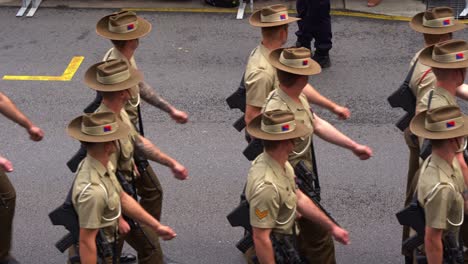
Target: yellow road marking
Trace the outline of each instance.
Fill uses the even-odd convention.
[[[3,80],[15,80],[36,81],[70,81],[80,66],[85,57],[81,56],[76,56],[74,57],[73,57],[69,64],[61,76],[29,76],[11,75],[7,75],[3,76]]]
[[[121,9],[126,11],[151,12],[177,12],[200,13],[237,13],[237,8],[125,8]],[[410,21],[412,17],[399,16],[379,14],[374,14],[370,13],[349,11],[339,10],[332,10],[330,15],[338,16],[342,16],[357,17],[373,19],[385,20],[398,21]],[[289,13],[296,14],[296,10],[289,10]],[[468,25],[468,21],[460,20],[460,21]],[[245,13],[252,13],[250,10],[246,10]]]

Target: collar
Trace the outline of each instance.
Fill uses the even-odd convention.
[[[261,43],[259,46],[259,49],[264,58],[268,60],[269,55],[271,51],[267,48]]]
[[[455,176],[454,175],[454,170],[456,159],[457,158],[454,158],[451,165],[445,160],[435,154],[433,154],[431,158],[431,162],[432,162],[449,177]]]
[[[290,108],[295,110],[292,112],[296,112],[298,110],[304,110],[304,106],[302,104],[295,101],[279,87],[276,90],[279,96],[289,107]]]
[[[278,176],[282,176],[281,174],[285,174],[286,167],[286,163],[284,168],[274,159],[265,151],[264,152],[264,159],[267,164],[271,167],[274,173]],[[280,174],[277,172],[283,172]]]
[[[102,165],[102,163],[97,160],[90,155],[87,155],[87,158],[91,167],[93,167],[98,173],[100,177],[109,176],[111,171],[112,171],[112,167],[111,162],[108,162],[108,165],[106,169],[106,167]]]
[[[118,49],[114,47],[113,50],[113,54],[114,52],[116,57],[121,59],[125,61],[125,63],[126,61],[128,65],[132,65],[130,63],[130,61],[133,57],[133,55],[130,59],[130,60],[126,58],[127,57],[123,55]]]
[[[444,88],[437,86],[435,89],[435,91],[441,95],[447,98],[450,98],[455,99],[454,95],[452,95],[449,91]]]
[[[100,107],[99,105],[100,112],[109,112],[116,113],[106,105],[103,103],[101,103]],[[120,112],[120,113],[116,116],[122,120],[122,113],[125,112],[124,108],[122,108]]]

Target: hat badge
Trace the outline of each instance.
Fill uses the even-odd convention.
[[[112,126],[108,125],[106,126],[104,126],[103,129],[104,132],[111,132],[112,130]]]
[[[456,123],[455,121],[449,121],[447,122],[446,123],[446,127],[449,128],[455,127]]]
[[[132,23],[132,24],[127,25],[127,30],[133,30],[135,28],[135,24]]]
[[[285,131],[289,131],[290,129],[290,128],[289,124],[287,124],[282,126],[281,127],[282,131],[284,132]]]
[[[287,15],[285,14],[281,14],[280,16],[280,20],[286,20],[287,19]]]
[[[457,53],[456,55],[456,59],[459,60],[464,59],[464,54],[462,53]]]

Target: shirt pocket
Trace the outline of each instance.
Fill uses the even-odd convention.
[[[119,216],[120,218],[121,210],[120,197],[118,193],[114,191],[110,193],[107,202],[107,207],[105,210],[105,212],[102,217],[104,221],[110,222],[115,221]]]
[[[280,208],[276,222],[279,225],[287,225],[293,222],[295,218],[296,214],[297,200],[296,195],[292,192],[290,190],[289,194],[284,195],[286,196],[286,197],[283,204]]]
[[[451,206],[447,216],[447,221],[451,226],[455,226],[455,227],[459,226],[463,223],[464,205],[464,200],[461,194],[460,193],[456,193],[454,199],[452,206]]]

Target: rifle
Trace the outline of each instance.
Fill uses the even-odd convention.
[[[84,113],[94,113],[100,105],[102,101],[102,97],[103,98],[101,93],[97,91],[95,99],[84,109]]]
[[[410,256],[419,247],[424,244],[425,228],[425,216],[424,209],[419,204],[416,194],[409,206],[397,213],[396,216],[400,224],[411,227],[417,234],[403,241],[402,249],[404,254]],[[443,264],[460,264],[464,263],[464,253],[462,240],[459,238],[460,243],[457,243],[457,240],[452,232],[449,232],[443,239]],[[422,264],[427,263],[427,257],[421,254],[416,254],[416,259],[418,264]]]
[[[294,170],[296,177],[296,182],[300,190],[311,199],[312,202],[334,223],[339,226],[337,222],[330,214],[326,209],[321,206],[320,201],[320,193],[314,188],[313,181],[316,177],[313,172],[308,169],[305,165],[304,161],[302,160],[295,166]]]
[[[387,99],[392,108],[400,107],[407,112],[404,116],[397,121],[396,126],[403,132],[409,125],[411,120],[415,114],[416,102],[416,98],[409,86],[409,84],[415,68],[417,64],[417,60],[416,60],[407,75],[404,81],[400,86],[398,90],[391,94]]]
[[[0,200],[1,206],[2,206],[6,209],[8,209],[9,208],[5,201],[5,200],[0,194]]]
[[[251,138],[251,140],[248,145],[244,150],[243,153],[246,158],[250,161],[252,161],[259,155],[263,152],[263,143],[261,139]]]
[[[64,203],[49,214],[49,217],[53,225],[60,225],[65,227],[69,232],[69,233],[60,239],[55,245],[58,250],[63,253],[69,248],[79,243],[79,233],[80,229],[78,220],[78,216],[73,206],[71,197],[73,188],[71,188]],[[96,237],[96,244],[98,257],[102,259],[114,256],[113,255],[112,245],[107,240],[101,228]],[[79,262],[79,255],[70,257],[70,262],[73,263]]]
[[[240,82],[238,89],[226,99],[226,101],[231,110],[232,109],[238,109],[245,113],[246,107],[246,90],[244,81],[244,77],[245,73],[244,73]],[[244,129],[246,125],[244,120],[245,116],[245,114],[244,113],[233,125],[239,132],[243,129]]]
[[[227,216],[229,223],[234,227],[240,226],[244,228],[245,232],[244,237],[235,245],[243,254],[254,245],[252,234],[252,228],[250,224],[250,220],[249,205],[244,195],[242,195],[240,204],[230,213]],[[277,264],[307,264],[300,255],[297,249],[291,240],[296,238],[292,236],[286,236],[279,238],[273,234],[270,235],[275,256],[275,260]],[[255,256],[252,262],[259,263]]]

